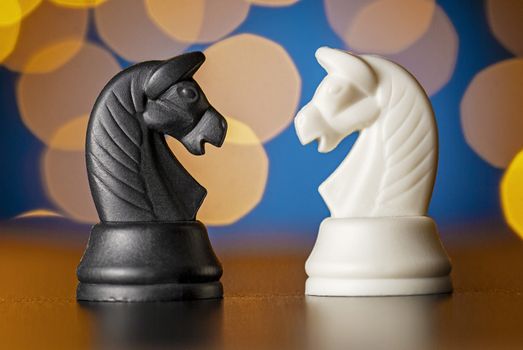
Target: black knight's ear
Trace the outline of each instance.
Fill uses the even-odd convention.
[[[156,99],[172,85],[181,80],[191,77],[205,61],[205,55],[201,52],[198,51],[194,52],[186,53],[163,62],[154,70],[145,87],[145,93],[149,99]]]

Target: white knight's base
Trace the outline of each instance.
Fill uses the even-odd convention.
[[[440,241],[435,223],[430,217],[346,218],[327,218],[322,222],[315,246],[306,263],[307,280],[305,293],[309,295],[326,296],[380,296],[430,294],[450,292],[452,288],[450,276],[451,264]]]

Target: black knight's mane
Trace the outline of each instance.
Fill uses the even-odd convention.
[[[169,151],[163,135],[148,130],[143,123],[142,116],[147,100],[144,87],[154,68],[159,65],[160,61],[151,61],[134,66],[116,75],[105,87],[98,98],[92,111],[87,134],[86,158],[89,178],[89,182],[98,213],[102,221],[168,221],[193,220],[206,191],[190,176]],[[169,183],[169,177],[174,177],[177,184],[195,187],[198,204],[192,208],[185,208],[182,200],[176,197],[176,187]]]

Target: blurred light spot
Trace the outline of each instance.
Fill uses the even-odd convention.
[[[300,76],[292,60],[284,49],[279,45],[271,40],[250,34],[244,34],[229,38],[217,43],[205,50],[207,61],[194,76],[202,87],[210,101],[220,113],[240,121],[252,128],[260,140],[264,142],[279,134],[292,122],[299,99],[301,86]]]
[[[71,59],[72,55],[78,53],[84,42],[80,40],[69,40],[52,44],[35,53],[27,62],[23,70],[32,73],[37,72],[39,73],[50,72],[58,68]]]
[[[461,102],[461,122],[465,137],[468,143],[481,157],[492,165],[501,168],[506,167],[519,150],[523,148],[523,139],[522,135],[523,125],[523,99],[521,95],[521,88],[523,84],[523,59],[510,59],[491,65],[477,74],[468,87]]]
[[[88,223],[94,223],[98,221],[98,217],[94,205],[90,192],[87,177],[85,161],[85,155],[83,151],[65,151],[56,149],[48,148],[43,156],[42,169],[45,186],[48,196],[63,212],[76,221]]]
[[[458,36],[453,25],[443,10],[437,6],[429,28],[425,34],[415,43],[405,50],[397,54],[386,56],[396,62],[401,64],[413,74],[430,96],[438,91],[450,80],[454,71],[458,52]]]
[[[21,20],[22,14],[21,8],[19,2],[16,0],[2,0],[0,3],[0,26],[10,26],[17,23]]]
[[[246,0],[246,1],[251,3],[252,4],[262,6],[269,6],[273,7],[284,6],[292,5],[298,2],[300,0]]]
[[[56,6],[48,2],[44,2],[33,11],[21,22],[20,33],[17,45],[11,55],[6,59],[5,64],[8,68],[16,71],[34,73],[41,73],[51,71],[67,61],[76,54],[80,48],[79,44],[75,44],[83,41],[87,30],[87,10],[72,9]],[[43,55],[45,59],[35,59],[35,55]],[[68,42],[67,46],[58,43]],[[43,54],[42,50],[49,50]]]
[[[331,27],[340,38],[344,39],[349,27],[358,13],[368,5],[376,1],[377,0],[353,0],[349,1],[345,0],[324,0],[326,16]]]
[[[251,128],[245,124],[233,118],[226,117],[228,126],[227,129],[227,133],[225,141],[226,143],[243,144],[256,144],[260,143],[259,139]]]
[[[188,44],[177,41],[165,33],[148,17],[143,0],[112,0],[102,4],[94,9],[96,26],[101,37],[111,48],[128,61],[136,62],[153,59],[157,60],[169,58],[181,53],[186,48]]]
[[[515,232],[523,239],[523,151],[520,151],[511,163],[505,173],[501,182],[501,199],[504,215],[508,223]]]
[[[523,30],[523,1],[519,0],[487,0],[486,5],[487,18],[494,35],[501,43],[504,46],[513,53],[517,55],[523,55],[523,40],[522,36]]]
[[[0,63],[7,57],[12,53],[16,45],[19,34],[20,27],[20,23],[18,22],[14,24],[9,26],[0,26]]]
[[[44,217],[62,217],[62,215],[61,214],[51,210],[47,209],[36,209],[28,211],[27,211],[20,214],[15,217],[15,219],[27,218]]]
[[[40,5],[43,0],[18,0],[18,2],[20,6],[22,14],[22,18],[24,17],[33,11],[36,7]]]
[[[65,6],[69,7],[78,8],[85,8],[94,7],[99,5],[103,3],[108,0],[50,0],[54,3]]]
[[[78,117],[71,120],[62,125],[54,134],[51,139],[49,143],[50,147],[65,150],[83,150],[85,146],[85,142],[87,127],[89,119],[89,115],[84,115],[79,117]]]
[[[343,38],[349,47],[361,52],[368,52],[385,54],[390,53],[396,53],[405,49],[421,37],[428,29],[434,12],[435,6],[434,1],[424,0],[382,0],[371,3],[360,11],[349,26]]]
[[[221,148],[216,148],[210,145],[206,145],[206,154],[199,157],[191,155],[181,144],[172,138],[168,138],[168,144],[175,155],[181,163],[197,181],[207,189],[208,193],[201,208],[198,213],[198,219],[210,225],[226,225],[234,223],[252,210],[259,202],[263,195],[267,180],[269,163],[267,155],[261,143],[249,145],[240,145],[226,142]]]
[[[152,20],[166,33],[174,38],[184,42],[210,42],[218,40],[231,32],[239,26],[246,18],[250,7],[249,3],[244,0],[222,0],[218,1],[210,0],[145,0],[147,11]]]
[[[0,3],[0,27],[7,26],[11,26],[19,23],[23,18],[34,10],[43,0],[2,0]]]
[[[48,74],[23,74],[19,80],[17,88],[17,100],[22,119],[27,127],[39,138],[50,146],[65,149],[81,149],[85,135],[85,118],[81,120],[75,118],[88,115],[100,91],[110,78],[120,71],[120,67],[112,55],[100,47],[86,42],[77,54],[69,62]],[[71,133],[68,137],[65,133]]]

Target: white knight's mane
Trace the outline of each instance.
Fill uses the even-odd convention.
[[[408,213],[414,215],[425,214],[430,198],[436,170],[435,164],[437,155],[437,132],[430,103],[423,90],[414,78],[407,71],[393,63],[388,62],[379,64],[383,69],[380,73],[380,95],[382,108],[381,135],[384,147],[384,171],[378,193],[377,204],[377,210],[382,214]]]

